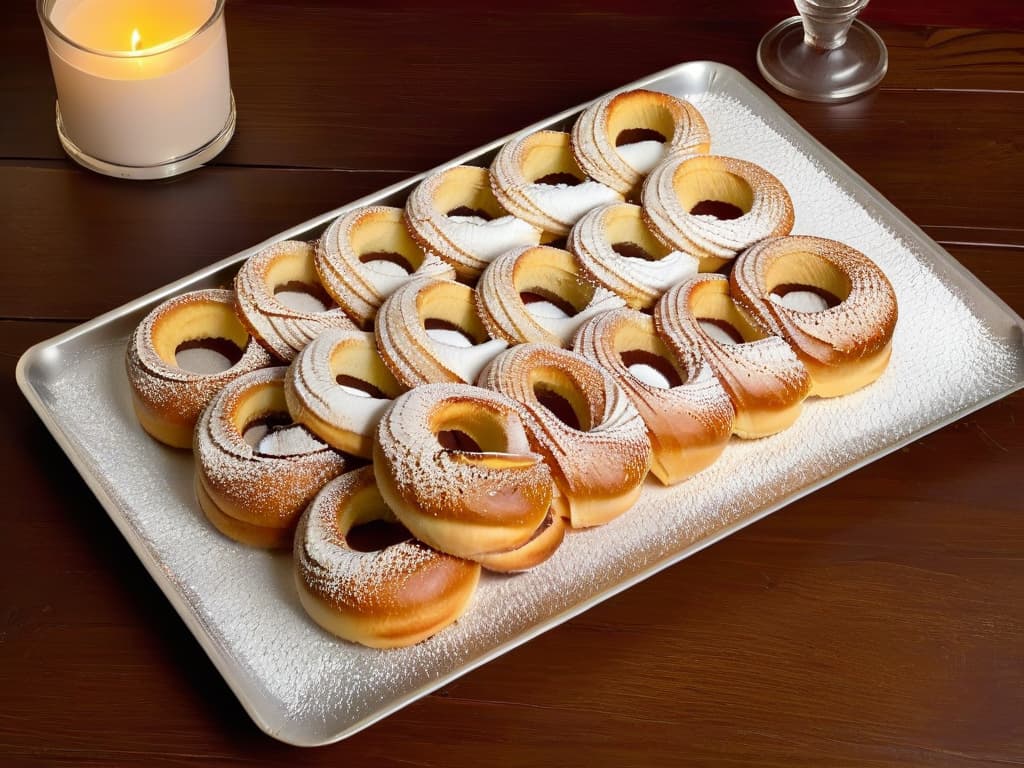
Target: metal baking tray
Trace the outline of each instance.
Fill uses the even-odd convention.
[[[469,671],[810,492],[1024,386],[1024,321],[869,185],[785,114],[769,97],[731,67],[691,61],[622,87],[646,87],[693,100],[710,122],[713,152],[743,157],[767,167],[789,187],[796,209],[795,232],[834,237],[867,252],[885,270],[895,287],[901,310],[890,367],[878,382],[857,393],[829,401],[810,400],[797,424],[775,437],[745,442],[734,439],[717,463],[693,480],[668,490],[649,482],[635,509],[600,529],[572,534],[553,559],[531,572],[513,578],[486,576],[467,614],[455,625],[413,648],[388,651],[366,649],[333,638],[307,619],[293,591],[291,555],[255,551],[226,540],[206,524],[192,496],[192,455],[162,447],[140,431],[132,412],[122,361],[129,332],[151,307],[175,293],[228,282],[240,262],[270,242],[286,238],[314,239],[330,220],[351,207],[373,203],[403,205],[406,193],[427,174],[416,176],[302,224],[28,350],[20,360],[16,377],[25,395],[258,726],[273,737],[297,745],[319,745],[343,739]],[[487,164],[507,137],[454,159],[451,163]],[[523,129],[568,128],[582,105]]]

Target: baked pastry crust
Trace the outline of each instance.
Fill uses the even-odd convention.
[[[537,342],[569,347],[578,328],[591,316],[624,306],[623,300],[607,289],[597,286],[583,275],[578,258],[567,251],[547,246],[536,246],[508,251],[501,255],[485,270],[478,283],[475,296],[480,319],[490,335],[512,343]],[[548,301],[563,307],[568,316],[550,317],[531,312],[524,300],[524,295]]]
[[[342,329],[327,329],[300,352],[289,367],[283,386],[289,413],[296,422],[303,425],[329,445],[347,453],[366,458],[371,458],[373,434],[377,423],[394,398],[406,390],[396,379],[380,358],[373,333]]]
[[[197,481],[200,503],[211,522],[226,535],[261,547],[268,544],[254,542],[251,534],[260,533],[271,546],[287,545],[299,515],[323,484],[347,469],[346,459],[300,426],[290,427],[276,442],[273,452],[255,448],[245,441],[244,433],[250,426],[273,414],[287,414],[283,385],[287,368],[273,367],[258,370],[240,377],[224,387],[203,412],[196,428],[194,442]]]
[[[650,231],[643,219],[640,207],[627,203],[614,203],[593,209],[581,218],[573,228],[567,242],[567,249],[577,257],[584,273],[598,284],[618,295],[633,309],[649,310],[669,287],[697,274],[700,263],[698,258],[665,245]]]
[[[585,173],[629,198],[637,192],[645,176],[658,164],[667,158],[683,155],[706,154],[710,149],[711,136],[704,118],[692,104],[668,94],[644,89],[636,89],[606,96],[590,105],[577,119],[571,132],[572,150],[578,164]],[[619,144],[633,133],[639,141]]]
[[[712,464],[724,450],[733,432],[734,411],[730,398],[708,364],[701,357],[694,346],[675,346],[683,355],[676,355],[656,332],[653,319],[648,315],[629,309],[621,309],[595,317],[582,326],[576,338],[575,349],[608,371],[628,396],[644,420],[652,448],[651,472],[665,485],[672,485],[687,479]],[[643,362],[665,376],[668,386],[658,386],[636,375],[629,366]]]
[[[325,290],[361,329],[371,329],[378,308],[393,291],[410,280],[421,277],[455,279],[455,270],[430,250],[425,250],[412,239],[403,220],[403,209],[384,206],[359,207],[340,216],[331,223],[316,244],[314,262],[317,273]]]
[[[669,290],[654,308],[654,324],[660,336],[674,353],[681,356],[694,347],[709,365],[729,395],[735,409],[734,435],[748,439],[768,436],[789,427],[800,414],[803,401],[809,394],[811,383],[807,370],[787,342],[764,327],[738,307],[730,293],[728,278],[718,274],[701,274]],[[743,343],[726,343],[715,338],[700,324],[702,320],[726,324],[740,334]]]
[[[353,527],[374,521],[394,522],[396,518],[385,504],[377,488],[372,467],[364,467],[335,478],[319,492],[299,521],[294,544],[297,590],[304,609],[320,626],[343,639],[376,648],[391,648],[411,645],[430,637],[457,620],[466,609],[478,584],[480,565],[436,551],[411,538],[377,551],[367,552],[353,550],[345,538]]]
[[[812,395],[831,397],[843,395],[868,385],[880,376],[888,364],[898,311],[895,291],[882,271],[860,251],[837,241],[810,236],[792,236],[761,241],[738,257],[730,278],[731,291],[738,304],[761,324],[786,340],[809,371]],[[805,311],[788,306],[772,294],[780,286],[805,287],[819,290],[839,300],[838,304],[819,311]]]
[[[443,552],[470,559],[516,549],[530,542],[548,513],[553,493],[551,474],[542,457],[531,450],[524,426],[525,415],[520,405],[500,393],[465,384],[429,384],[415,388],[399,397],[379,422],[374,445],[374,469],[381,495],[398,518],[418,539]],[[473,442],[465,448],[447,447],[440,441],[448,434]]]
[[[668,246],[699,258],[701,272],[714,271],[733,259],[737,254],[761,239],[789,234],[794,224],[794,212],[791,198],[781,181],[765,169],[753,163],[725,156],[702,155],[694,157],[679,157],[668,160],[655,168],[644,183],[642,194],[643,217],[651,231]],[[738,218],[728,219],[693,212],[699,204],[709,202],[733,205],[742,213]]]
[[[280,361],[290,362],[299,351],[322,331],[330,327],[353,328],[352,322],[341,308],[335,307],[313,312],[294,309],[276,298],[275,291],[279,286],[295,283],[322,288],[314,263],[314,245],[300,241],[282,241],[255,254],[244,263],[235,278],[236,310],[239,318],[253,336]]]
[[[493,194],[489,169],[472,166],[455,166],[432,174],[412,190],[406,203],[404,219],[411,236],[425,250],[435,253],[454,268],[458,279],[471,284],[496,256],[511,248],[538,244],[541,239],[541,230],[507,211]]]
[[[650,466],[651,447],[643,420],[629,399],[609,374],[578,353],[545,345],[531,343],[513,347],[496,357],[481,375],[478,383],[521,402],[531,417],[526,423],[531,445],[548,461],[559,493],[551,503],[557,512],[570,520],[573,528],[585,528],[605,523],[629,509],[638,497]],[[556,403],[572,410],[563,417],[573,419],[575,425],[564,420],[548,407]]]
[[[396,290],[381,307],[376,323],[376,341],[380,357],[399,381],[408,388],[428,383],[472,383],[483,367],[499,352],[507,346],[506,341],[491,338],[480,318],[473,289],[455,281],[423,279],[409,283]],[[459,347],[436,340],[429,335],[427,326],[434,324],[444,328],[456,329],[474,342],[472,346]]]
[[[151,311],[136,328],[126,349],[126,369],[135,413],[146,432],[159,441],[177,448],[191,448],[195,425],[203,409],[222,387],[247,372],[271,365],[271,357],[249,334],[234,314],[234,293],[228,290],[208,289],[186,293],[163,302]],[[216,373],[200,373],[179,367],[176,361],[176,353],[184,343],[205,339],[223,339],[232,343],[241,351],[241,358],[227,369]]]
[[[557,131],[542,130],[510,140],[500,149],[492,162],[490,180],[495,197],[510,212],[547,233],[546,241],[556,237],[564,237],[583,214],[599,205],[622,201],[623,197],[619,192],[586,176],[572,155],[569,134]]]

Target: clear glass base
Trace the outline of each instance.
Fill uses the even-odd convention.
[[[159,164],[148,166],[127,166],[114,163],[91,156],[82,150],[69,138],[65,132],[58,101],[56,107],[56,124],[57,132],[63,148],[70,157],[81,166],[98,173],[114,177],[135,180],[149,180],[166,178],[179,175],[195,169],[217,156],[227,145],[233,136],[236,124],[236,110],[234,98],[232,93],[228,120],[220,133],[202,146],[187,154]]]
[[[797,16],[785,20],[774,27],[762,38],[757,51],[757,61],[760,72],[772,86],[785,94],[805,100],[825,102],[837,102],[852,99],[877,86],[887,72],[888,56],[884,42],[871,28],[856,19],[851,26],[846,41],[841,47],[831,50],[818,49],[804,43],[804,30],[801,18]]]

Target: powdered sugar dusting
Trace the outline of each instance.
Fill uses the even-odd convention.
[[[816,163],[733,99],[706,95],[693,98],[710,125],[715,152],[747,158],[767,168],[787,185],[797,210],[794,231],[840,239],[864,252],[883,269],[896,290],[900,312],[889,369],[879,380],[862,391],[832,400],[809,399],[798,421],[783,433],[759,441],[732,441],[719,459],[695,481],[664,489],[650,481],[633,510],[601,528],[567,536],[558,553],[536,569],[512,578],[485,575],[467,613],[453,627],[414,647],[391,651],[372,650],[338,640],[309,621],[294,592],[292,556],[253,550],[225,539],[209,527],[192,497],[192,457],[163,447],[145,435],[134,419],[122,364],[126,339],[92,331],[82,352],[66,346],[60,372],[41,389],[42,396],[96,482],[146,559],[167,578],[196,631],[208,637],[212,652],[269,729],[280,737],[307,743],[328,740],[546,622],[734,525],[960,411],[1009,388],[1022,375],[1020,346],[994,337],[953,289],[928,268],[901,239],[843,191]],[[110,440],[111,425],[118,425],[118,440]]]

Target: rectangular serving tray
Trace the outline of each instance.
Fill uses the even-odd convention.
[[[780,177],[793,195],[797,216],[794,232],[839,238],[870,254],[893,281],[901,308],[891,365],[880,381],[858,393],[828,401],[809,400],[801,417],[787,432],[761,441],[733,441],[715,466],[673,490],[649,482],[636,508],[603,528],[571,535],[556,556],[533,572],[510,578],[485,577],[471,608],[459,623],[413,648],[378,652],[340,641],[317,628],[303,613],[292,588],[290,555],[251,550],[224,539],[205,523],[192,496],[192,456],[160,446],[143,433],[133,417],[123,366],[124,346],[133,327],[156,303],[183,291],[227,283],[242,261],[268,244],[283,239],[313,239],[338,214],[362,204],[402,205],[409,190],[428,174],[421,174],[304,223],[29,349],[18,363],[17,378],[22,391],[258,726],[279,740],[306,747],[340,740],[598,603],[828,483],[1024,386],[1024,321],[875,190],[798,125],[764,93],[735,70],[713,62],[689,62],[620,88],[646,87],[693,100],[709,120],[713,151],[758,162]],[[448,164],[487,164],[507,137],[456,158]],[[524,129],[567,129],[584,104]]]

